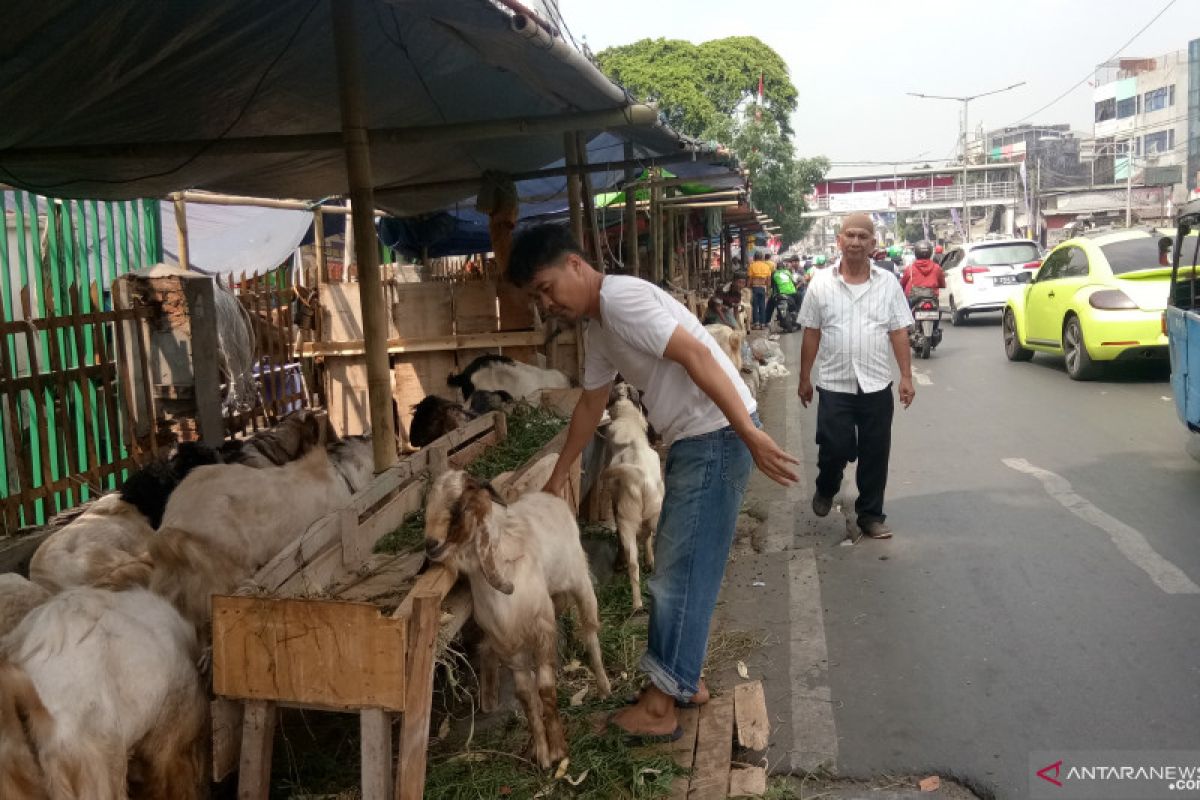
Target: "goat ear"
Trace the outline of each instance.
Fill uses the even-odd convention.
[[[493,588],[506,595],[512,595],[514,588],[512,582],[501,573],[495,558],[493,534],[492,498],[490,492],[483,488],[471,487],[464,495],[464,513],[467,518],[466,522],[474,528],[474,539],[477,557],[484,577]]]

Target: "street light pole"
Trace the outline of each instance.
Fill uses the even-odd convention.
[[[966,187],[968,171],[967,151],[968,141],[968,104],[972,100],[1004,92],[1025,85],[1023,81],[996,90],[968,96],[942,96],[911,92],[906,94],[924,99],[952,100],[963,103],[962,116],[962,201],[964,244],[970,239],[970,221]]]
[[[1126,189],[1126,206],[1125,225],[1127,229],[1131,227],[1132,186],[1133,158],[1131,150],[1131,141],[1127,141],[1125,146],[1126,156],[1126,170],[1127,174]]]

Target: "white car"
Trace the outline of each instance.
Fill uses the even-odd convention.
[[[941,262],[947,288],[941,295],[941,305],[948,306],[951,324],[961,324],[970,314],[1002,311],[1010,295],[1022,287],[1016,276],[1024,270],[1035,271],[1041,266],[1040,250],[1034,241],[1026,239],[997,239],[955,246],[946,253]]]

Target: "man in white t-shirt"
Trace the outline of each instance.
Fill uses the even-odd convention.
[[[542,224],[518,235],[510,257],[509,278],[517,286],[528,287],[551,314],[586,323],[583,393],[575,409],[557,465],[543,490],[561,495],[571,465],[590,441],[605,410],[610,388],[618,373],[641,391],[650,422],[670,447],[664,478],[666,493],[655,539],[655,573],[648,585],[651,600],[647,651],[640,664],[650,681],[636,702],[613,715],[610,722],[638,741],[671,740],[681,735],[675,706],[707,702],[708,694],[700,679],[710,624],[749,474],[755,463],[766,475],[786,486],[798,480],[790,467],[798,461],[778,447],[757,421],[756,404],[731,362],[696,318],[683,305],[649,282],[631,276],[605,276],[591,267],[565,227]]]

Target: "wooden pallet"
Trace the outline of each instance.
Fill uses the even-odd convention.
[[[731,694],[713,697],[711,701],[698,709],[688,709],[680,711],[681,738],[667,746],[677,764],[690,772],[676,779],[668,796],[673,800],[723,800],[728,797],[759,796],[766,792],[766,767],[733,764],[735,740],[743,749],[759,753],[766,750],[769,733],[769,724],[761,681],[739,684]]]

